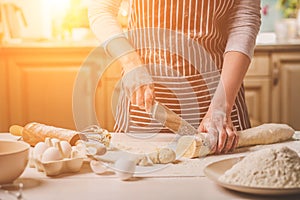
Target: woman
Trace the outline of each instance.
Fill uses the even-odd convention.
[[[260,0],[254,0],[131,0],[128,27],[128,38],[122,32],[122,28],[117,20],[117,16],[121,0],[92,0],[89,6],[89,18],[92,29],[96,36],[103,44],[108,54],[119,59],[122,64],[124,75],[123,86],[124,90],[121,96],[116,119],[116,131],[135,132],[171,132],[157,122],[148,114],[154,101],[160,101],[187,121],[200,131],[217,135],[218,141],[215,149],[216,153],[226,153],[233,150],[236,146],[238,141],[236,130],[242,130],[250,127],[250,124],[244,97],[243,79],[246,73],[252,57],[256,38],[260,25]],[[146,64],[147,71],[141,65]],[[130,99],[126,98],[126,94],[130,94]]]

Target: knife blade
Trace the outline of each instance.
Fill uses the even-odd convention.
[[[198,133],[197,129],[196,129],[190,124],[174,112],[162,104],[156,101],[155,102],[153,106],[152,106],[150,114],[151,114],[152,118],[157,120],[158,121],[175,133],[181,135],[193,135]]]

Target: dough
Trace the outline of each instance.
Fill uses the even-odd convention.
[[[202,146],[202,140],[200,139],[196,136],[182,136],[179,140],[176,149],[176,154],[179,158],[180,157],[182,156],[191,158],[196,157],[199,155],[199,151],[201,146]]]
[[[176,159],[176,154],[172,149],[168,148],[161,148],[149,154],[145,155],[144,155],[138,158],[136,163],[141,166],[150,166],[154,164],[167,164],[175,161]]]
[[[159,155],[158,157],[159,153],[159,151],[157,148],[157,150],[149,154],[148,155],[151,161],[155,164],[161,163],[159,161]]]
[[[295,130],[289,126],[285,124],[280,124],[268,123],[270,124],[265,124],[252,128],[245,130],[239,132],[239,138],[238,147],[241,147],[255,145],[259,145],[275,143],[285,141],[291,138],[295,132]]]
[[[168,148],[161,148],[163,149],[159,149],[159,151],[158,155],[159,161],[161,164],[165,164],[170,163],[176,160],[176,154],[172,149]]]
[[[252,128],[237,132],[239,136],[239,141],[237,146],[242,147],[255,145],[259,145],[275,143],[285,141],[291,138],[295,131],[289,126],[285,124],[280,124],[268,123],[270,124],[265,124]],[[198,135],[192,136],[183,136],[179,139],[177,144],[176,151],[177,156],[181,156],[189,158],[201,157],[209,154],[209,150],[202,147],[205,147],[201,139],[201,135],[208,133],[199,133]]]
[[[149,157],[148,155],[145,155],[141,156],[139,159],[138,157],[137,163],[138,165],[143,166],[153,166],[153,162],[152,161]]]

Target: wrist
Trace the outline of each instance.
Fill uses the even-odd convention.
[[[122,66],[123,70],[125,73],[133,69],[134,68],[141,66],[143,63],[140,58],[139,54],[137,53],[135,49],[124,35],[120,35],[118,36],[113,38],[109,41],[107,42],[105,46],[105,50],[109,56],[110,55],[113,58],[118,60]]]
[[[126,73],[134,69],[134,68],[141,67],[143,64],[137,52],[133,51],[129,53],[126,53],[128,54],[122,56],[118,59],[122,66],[124,74],[125,73]]]
[[[233,105],[232,104],[228,104],[228,102],[225,107],[225,110],[226,116],[231,116],[232,109]]]
[[[217,104],[213,102],[212,102],[207,112],[210,117],[213,113],[218,112],[223,113],[227,116],[231,116],[232,108],[233,106],[232,105],[225,102]]]

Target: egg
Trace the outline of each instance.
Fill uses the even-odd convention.
[[[77,146],[72,146],[71,154],[71,158],[86,158],[86,153],[85,149],[80,148]]]
[[[136,165],[136,161],[128,158],[119,158],[115,163],[114,168],[115,166],[115,171],[119,179],[124,180],[122,181],[128,180],[132,177],[135,171]]]
[[[105,166],[105,164],[103,162],[94,160],[91,160],[90,165],[91,168],[95,174],[102,174],[106,172],[107,170],[107,166]]]
[[[47,147],[46,143],[42,142],[40,142],[36,144],[33,150],[33,158],[36,159],[41,159],[42,154],[47,150],[48,146]]]
[[[60,144],[62,152],[64,158],[70,158],[71,154],[72,148],[69,142],[65,141],[61,141]]]
[[[60,152],[57,148],[53,147],[50,147],[43,153],[41,161],[43,162],[47,162],[61,160],[62,158],[62,156]]]
[[[86,151],[87,155],[96,155],[97,153],[97,149],[94,147],[90,146],[86,148]]]
[[[105,154],[107,150],[105,145],[99,142],[93,142],[89,141],[91,142],[86,142],[85,146],[86,144],[87,153],[91,155],[103,155]]]

